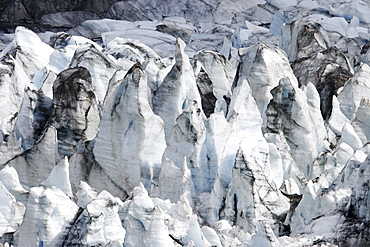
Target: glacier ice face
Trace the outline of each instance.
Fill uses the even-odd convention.
[[[4,184],[0,181],[0,197],[1,201],[0,206],[0,234],[3,235],[4,233],[11,232],[18,230],[22,222],[26,208],[21,202],[17,201],[15,197],[8,191]]]
[[[116,67],[114,62],[99,50],[95,46],[91,44],[84,45],[80,45],[76,50],[69,66],[71,68],[79,67],[83,67],[88,70],[91,77],[91,83],[99,105],[103,103],[106,92],[108,87],[108,83],[111,78],[116,71]],[[94,63],[90,63],[93,59]]]
[[[351,79],[343,88],[343,90],[339,93],[338,98],[340,105],[341,110],[346,117],[350,120],[354,118],[361,101],[364,98],[368,98],[369,92],[370,87],[368,81],[364,78],[367,78],[369,73],[370,69],[369,65],[363,64],[356,73]]]
[[[347,1],[341,5],[330,0],[310,1],[234,1],[186,2],[129,1],[115,3],[104,16],[127,20],[88,20],[65,32],[35,34],[20,26],[14,34],[0,34],[0,156],[0,242],[9,242],[18,246],[50,245],[123,246],[306,246],[324,245],[367,246],[369,229],[368,180],[369,140],[368,51],[370,47],[367,18],[364,11],[369,7],[361,1]],[[56,16],[70,16],[70,12]]]
[[[47,65],[50,56],[54,49],[40,40],[40,39],[36,34],[29,30],[23,27],[18,27],[15,31],[15,36],[13,41],[0,53],[0,58],[7,54],[11,54],[11,55],[22,67],[26,73],[29,78],[32,78],[38,70]]]
[[[26,85],[30,83],[30,79],[22,67],[12,56],[8,54],[1,57],[1,95],[0,93],[1,101],[1,106],[0,115],[2,119],[0,123],[1,131],[6,134],[10,133],[14,127],[15,121],[18,115],[18,110],[21,104],[24,93],[24,89]]]
[[[303,57],[309,57],[310,55],[327,49],[329,45],[328,39],[322,29],[321,25],[306,19],[302,19],[288,23],[282,27],[281,32],[280,46],[287,54],[289,61],[294,61]]]
[[[185,159],[186,164],[192,172],[192,179],[197,191],[202,192],[210,189],[206,187],[212,183],[208,179],[212,179],[207,168],[204,163],[202,158],[202,148],[205,138],[205,134],[204,115],[201,109],[195,101],[189,103],[184,102],[186,105],[183,111],[176,119],[176,124],[172,129],[169,139],[167,142],[167,147],[163,155],[163,156],[172,160],[177,167],[183,167],[183,160]]]
[[[312,168],[312,163],[319,151],[316,149],[322,140],[315,140],[313,125],[308,114],[303,111],[303,107],[307,109],[307,102],[305,102],[305,96],[300,89],[295,90],[292,84],[288,78],[281,80],[278,86],[271,91],[274,96],[267,107],[266,113],[267,117],[267,122],[266,133],[283,134],[291,148],[291,153],[293,158],[296,162],[300,170],[307,178],[311,178]],[[310,146],[309,151],[307,151],[307,146]]]
[[[181,196],[185,197],[191,202],[194,195],[194,186],[193,182],[191,178],[191,173],[188,167],[187,168],[186,158],[183,159],[183,168],[178,167],[174,164],[172,160],[165,157],[162,161],[161,166],[161,170],[158,179],[158,184],[155,185],[155,187],[152,187],[152,196],[156,195],[160,198],[164,199],[168,199],[175,204],[179,199],[180,201]]]
[[[286,51],[290,61],[292,62],[292,68],[297,78],[300,85],[306,85],[310,82],[315,86],[320,96],[320,108],[325,121],[330,118],[333,104],[332,99],[333,95],[337,94],[338,89],[343,86],[346,81],[352,76],[353,70],[347,57],[337,49],[338,45],[331,47],[331,44],[336,42],[329,41],[330,34],[325,29],[325,25],[315,21],[314,16],[310,19],[302,19],[288,24],[282,28],[282,38],[280,42],[281,47]],[[327,17],[318,16],[317,19],[322,20]],[[312,64],[315,64],[315,70],[312,70]],[[338,21],[333,21],[333,25],[338,23]]]
[[[58,188],[62,191],[67,195],[71,197],[73,196],[71,185],[69,179],[69,167],[68,158],[64,157],[53,169],[50,174],[48,178],[40,184],[48,188],[54,186]]]
[[[363,143],[370,142],[369,130],[370,128],[369,122],[367,120],[370,116],[370,102],[368,98],[362,98],[359,108],[357,110],[355,118],[352,123],[353,126],[357,134]]]
[[[31,84],[25,88],[23,100],[15,123],[13,131],[17,134],[17,139],[22,138],[22,148],[25,150],[29,149],[33,146],[35,141],[34,139],[35,131],[33,126],[34,120],[34,110],[36,107],[38,96],[36,91],[36,87],[32,84]]]
[[[201,100],[196,84],[194,73],[188,56],[184,52],[185,44],[181,39],[178,39],[176,45],[175,64],[173,65],[171,70],[163,80],[162,84],[158,88],[154,95],[153,102],[154,113],[161,117],[164,122],[164,127],[166,139],[167,141],[169,139],[171,130],[176,123],[176,119],[182,112],[185,107],[194,103],[200,104]]]
[[[328,123],[331,129],[335,134],[340,135],[341,132],[345,124],[345,123],[349,122],[349,119],[344,115],[340,109],[340,104],[337,97],[335,96],[333,96],[332,105],[332,113],[330,119],[328,119]]]
[[[68,68],[69,64],[70,64],[75,52],[77,48],[77,42],[74,40],[72,35],[66,33],[60,32],[61,33],[53,34],[50,38],[50,42],[49,42],[55,50],[54,51],[50,56],[48,65],[47,66],[48,69],[56,73],[58,73]]]
[[[138,246],[136,245],[144,246],[148,245],[159,246],[173,246],[173,242],[168,233],[168,229],[165,223],[164,215],[161,209],[156,205],[153,202],[142,184],[141,184],[133,190],[133,197],[131,201],[128,201],[124,207],[126,212],[124,220],[124,226],[126,230],[126,234],[125,245],[130,246]]]
[[[352,19],[355,15],[358,19],[365,23],[369,23],[370,21],[370,20],[366,14],[365,14],[368,10],[369,9],[368,5],[364,2],[358,0],[345,2],[344,4],[337,4],[335,1],[331,0],[322,0],[324,1],[319,1],[319,8],[321,8],[328,11],[335,16],[342,16],[348,19]]]
[[[159,55],[148,46],[138,40],[119,38],[121,37],[117,37],[107,44],[103,50],[104,54],[106,54],[114,57],[118,66],[120,66],[123,70],[127,71],[137,62],[141,64],[143,68],[147,75],[147,82],[150,89],[152,91],[149,97],[153,97],[154,90],[156,91],[171,67],[166,65],[166,64]],[[152,104],[151,99],[148,103]]]
[[[2,138],[3,139],[1,145],[0,143],[0,148],[1,152],[0,159],[1,163],[4,164],[8,161],[15,157],[23,152],[23,149],[22,149],[20,140],[16,140],[16,137],[15,133],[8,136],[8,141],[6,142],[4,142],[4,137],[6,137],[7,136],[0,132],[0,134]]]
[[[281,217],[289,208],[289,204],[288,199],[278,192],[277,192],[274,184],[269,184],[265,176],[263,176],[266,159],[265,155],[266,150],[263,150],[263,146],[258,150],[250,150],[241,148],[238,152],[236,156],[232,180],[229,186],[225,203],[225,207],[222,213],[227,220],[239,226],[247,232],[254,233],[259,226],[255,224],[254,220],[268,221],[272,221],[274,217]]]
[[[345,244],[352,244],[360,246],[367,240],[363,233],[369,229],[361,224],[369,218],[368,210],[364,210],[368,202],[367,193],[364,193],[367,189],[363,187],[368,183],[368,179],[367,174],[368,170],[369,150],[368,144],[362,148],[357,150],[347,163],[336,179],[331,183],[327,183],[323,177],[320,177],[318,181],[308,183],[304,194],[302,200],[292,218],[292,223],[295,227],[293,233],[295,235],[302,233],[309,235],[315,235],[320,234],[322,239],[328,240],[337,238],[338,243]],[[313,204],[316,210],[308,210],[303,208]],[[339,232],[344,235],[337,236],[334,232]],[[352,234],[348,232],[349,227],[353,229]],[[358,198],[365,203],[358,203]],[[320,228],[323,224],[326,228]],[[356,177],[353,182],[352,177]],[[353,222],[354,217],[357,221]],[[348,216],[347,220],[343,219]]]
[[[63,245],[69,245],[76,244],[88,246],[94,246],[98,245],[105,246],[121,246],[124,242],[126,232],[122,225],[118,212],[119,209],[123,204],[121,200],[112,196],[109,192],[103,190],[102,192],[97,195],[95,194],[88,203],[81,208],[83,211],[79,213],[77,219],[75,219],[66,236],[66,237],[63,241]],[[90,188],[86,188],[85,184],[82,189],[92,190]],[[93,193],[89,192],[89,197]]]
[[[211,113],[223,111],[226,116],[228,109],[228,104],[227,100],[231,97],[231,86],[234,80],[236,71],[233,65],[226,59],[215,52],[207,51],[201,51],[194,56],[193,60],[195,64],[195,73],[197,81],[198,90],[201,95],[202,108],[206,116],[209,117]]]
[[[99,126],[100,130],[95,141],[94,152],[95,158],[109,177],[125,191],[128,193],[142,181],[147,188],[150,188],[153,176],[158,175],[162,155],[165,149],[165,145],[162,119],[153,113],[148,100],[146,74],[136,63],[122,78],[117,75],[111,81],[106,100],[104,104],[104,109],[101,122]]]
[[[265,112],[268,104],[272,97],[270,91],[279,84],[280,79],[288,77],[294,86],[297,87],[298,83],[295,77],[287,59],[282,50],[276,47],[270,47],[264,44],[257,44],[250,47],[242,49],[240,52],[241,56],[241,62],[239,70],[237,73],[238,80],[247,79],[252,90],[252,94],[256,101],[258,108],[261,113],[263,120],[265,126],[266,123],[266,117]]]
[[[59,74],[53,85],[53,107],[51,121],[51,125],[56,128],[58,137],[58,146],[59,154],[62,155],[71,156],[79,143],[92,140],[96,135],[98,131],[98,127],[100,120],[96,97],[92,87],[92,83],[90,74],[86,68],[80,67],[65,70]]]
[[[87,204],[88,204],[97,197],[98,193],[85,182],[84,181],[80,181],[78,193],[77,191],[76,196],[78,198],[77,205],[82,208],[86,208]]]
[[[33,246],[42,244],[49,245],[55,245],[63,243],[63,238],[68,226],[75,216],[78,210],[78,206],[62,191],[58,188],[53,186],[50,188],[34,187],[30,190],[30,194],[26,206],[26,211],[19,233],[18,245],[25,246]]]
[[[17,173],[15,169],[14,168],[7,165],[0,171],[0,180],[9,192],[13,193],[13,194],[18,192],[21,193],[25,193],[27,192],[20,183],[20,181]]]
[[[13,159],[11,159],[6,163],[10,166],[15,168],[23,184],[29,188],[35,186],[37,186],[48,177],[50,173],[56,164],[57,160],[58,154],[57,132],[55,128],[50,126],[45,131],[42,136],[34,146],[29,150],[18,155]]]
[[[337,93],[338,89],[344,85],[345,83],[352,75],[351,67],[347,58],[342,53],[335,49],[329,49],[314,55],[302,62],[295,62],[292,66],[301,85],[306,85],[309,81],[316,87],[320,97],[320,108],[324,119],[326,120],[330,118],[332,109],[332,97]],[[320,68],[316,71],[308,70],[304,68],[310,68],[310,63],[314,63]]]

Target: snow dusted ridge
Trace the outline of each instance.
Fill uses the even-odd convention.
[[[370,240],[370,33],[370,8],[365,1],[296,0],[212,1],[207,5],[202,1],[194,1],[190,4],[166,5],[153,1],[144,9],[147,0],[116,2],[108,11],[106,17],[122,19],[129,9],[131,14],[124,20],[89,20],[65,32],[36,34],[23,27],[18,27],[14,34],[0,34],[0,242],[22,247],[33,246],[246,246],[369,246]],[[73,13],[43,16],[45,23],[58,23]],[[208,10],[212,17],[204,14]]]

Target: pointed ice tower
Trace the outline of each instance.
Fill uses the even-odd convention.
[[[15,197],[11,194],[0,179],[0,233],[1,237],[4,233],[13,233],[18,230],[22,222],[26,208],[21,202],[17,201]]]
[[[127,193],[130,193],[134,187],[138,185],[142,181],[146,188],[150,189],[153,177],[158,177],[159,169],[165,144],[162,119],[153,113],[150,107],[148,100],[146,75],[141,68],[139,64],[135,64],[127,73],[123,79],[118,79],[111,82],[104,105],[101,123],[99,127],[100,131],[95,139],[94,152],[95,158],[102,168],[111,179]]]
[[[167,226],[165,224],[165,216],[159,206],[155,205],[142,184],[140,183],[138,187],[134,188],[132,194],[132,199],[124,204],[126,214],[124,218],[123,225],[126,230],[125,246],[133,247],[138,246],[174,246],[173,241],[169,235]]]
[[[7,54],[11,55],[22,67],[22,68],[26,73],[31,80],[35,74],[42,68],[48,64],[50,56],[55,50],[47,44],[41,41],[41,40],[35,33],[28,29],[20,26],[16,28],[14,40],[0,53],[0,58]]]
[[[106,55],[99,50],[92,44],[84,44],[86,45],[81,45],[77,48],[69,66],[71,68],[83,67],[87,69],[91,76],[91,85],[94,92],[96,96],[97,103],[100,107],[103,103],[105,96],[107,92],[109,82],[116,70],[118,69],[115,63]]]
[[[118,211],[122,206],[123,202],[118,198],[113,196],[107,191],[103,190],[99,195],[94,195],[95,198],[91,198],[91,201],[81,209],[80,213],[70,228],[66,237],[63,241],[64,246],[76,245],[77,244],[83,246],[122,246],[124,242],[126,232],[122,225],[118,212]]]
[[[53,88],[54,93],[53,98],[53,107],[51,120],[51,125],[57,128],[59,152],[61,156],[72,156],[79,144],[94,139],[98,131],[98,127],[100,120],[99,113],[95,96],[92,86],[91,77],[89,71],[81,66],[76,68],[68,69],[61,72],[54,83]]]
[[[48,188],[54,186],[58,188],[66,194],[71,197],[73,197],[73,195],[71,185],[69,178],[69,165],[68,158],[65,156],[54,168],[47,179],[40,184]]]
[[[78,206],[65,193],[55,186],[46,189],[42,187],[34,187],[30,190],[30,194],[26,206],[26,212],[21,226],[19,232],[19,237],[17,246],[23,246],[28,247],[44,245],[45,246],[57,246],[62,244],[70,224],[74,219],[78,211]]]
[[[163,82],[155,93],[153,100],[154,113],[158,115],[163,119],[166,139],[168,142],[172,128],[176,123],[176,119],[183,111],[186,105],[195,103],[200,106],[201,100],[197,87],[193,69],[189,60],[189,58],[185,53],[185,44],[179,37],[176,42],[176,46],[175,63],[170,71],[164,79]]]
[[[221,211],[221,216],[226,218],[232,223],[242,227],[246,232],[253,233],[258,225],[256,225],[255,220],[268,222],[274,225],[278,219],[284,217],[289,208],[289,201],[278,189],[274,183],[270,183],[266,174],[268,159],[266,159],[267,143],[265,145],[257,144],[258,140],[252,138],[249,140],[245,139],[242,143],[240,148],[236,156],[232,180],[228,188],[225,203],[225,208]]]
[[[201,95],[202,103],[202,108],[206,116],[209,117],[212,112],[222,112],[226,115],[228,111],[229,98],[232,96],[231,87],[233,83],[236,72],[236,70],[232,64],[224,57],[216,52],[203,50],[196,54],[193,59],[197,83],[197,86]]]
[[[43,133],[41,137],[35,144],[32,148],[15,157],[14,159],[9,160],[8,165],[15,168],[19,175],[20,180],[28,189],[33,186],[37,186],[48,177],[50,173],[55,166],[57,162],[58,151],[57,134],[55,127],[49,126]]]

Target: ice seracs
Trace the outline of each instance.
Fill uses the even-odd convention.
[[[58,141],[58,148],[60,155],[64,155],[71,156],[74,152],[80,142],[90,141],[90,140],[94,139],[98,131],[98,127],[100,120],[98,107],[89,71],[85,68],[81,67],[74,68],[65,70],[59,74],[53,85],[53,108],[51,120],[51,124],[57,129]]]
[[[266,159],[267,145],[260,145],[254,149],[250,149],[250,142],[248,145],[242,144],[247,141],[243,141],[240,148],[237,153],[233,170],[233,177],[228,189],[225,204],[225,210],[220,214],[234,224],[238,225],[248,232],[253,234],[256,230],[255,219],[261,220],[272,221],[275,217],[279,218],[286,214],[289,207],[289,202],[287,198],[277,190],[275,183],[269,183],[267,178],[264,174],[264,171],[267,166],[268,159]]]
[[[47,245],[55,245],[63,243],[63,239],[66,232],[64,232],[73,220],[78,210],[78,206],[62,191],[58,188],[53,186],[50,188],[34,187],[30,190],[30,194],[27,202],[25,215],[19,231],[19,236],[18,245],[25,246],[33,246],[42,244]]]
[[[193,63],[195,63],[195,73],[197,81],[198,90],[201,95],[202,105],[203,110],[207,117],[209,117],[211,113],[223,111],[226,116],[228,109],[228,101],[231,96],[231,86],[234,80],[236,71],[232,64],[224,57],[215,52],[203,50],[195,55],[193,58]]]
[[[85,182],[83,181],[81,181],[79,185],[79,189],[76,194],[77,199],[78,197],[77,205],[82,208],[86,208],[87,204],[88,204],[97,197],[98,193]]]
[[[322,0],[324,1],[319,1],[319,8],[321,8],[336,16],[342,16],[346,18],[347,19],[352,19],[355,15],[362,22],[366,23],[370,23],[370,19],[366,14],[369,9],[369,8],[368,4],[362,1],[358,0],[344,2],[344,4],[339,4],[332,0]]]
[[[91,81],[92,87],[96,96],[99,106],[103,103],[108,87],[109,81],[117,69],[115,63],[103,53],[99,50],[92,44],[86,44],[84,45],[80,45],[76,50],[69,66],[71,68],[79,67],[83,67],[88,70],[91,77]],[[93,59],[94,63],[90,63]]]
[[[368,97],[370,89],[369,83],[366,79],[370,72],[370,68],[368,64],[362,64],[359,69],[353,77],[344,85],[343,90],[339,93],[338,98],[340,104],[340,108],[343,113],[349,120],[353,120],[362,99]]]
[[[17,138],[21,138],[22,142],[22,148],[25,150],[30,149],[34,145],[35,141],[34,137],[35,135],[35,130],[33,126],[37,120],[34,121],[34,110],[35,110],[38,98],[38,95],[36,91],[36,87],[32,84],[29,84],[29,86],[26,86],[22,104],[18,113],[17,119],[13,130],[16,134]]]
[[[239,82],[244,79],[248,79],[249,84],[252,90],[252,94],[255,99],[263,120],[264,126],[266,123],[266,117],[265,112],[268,104],[272,97],[270,91],[279,84],[280,79],[287,77],[291,80],[292,84],[297,88],[298,83],[289,65],[289,63],[283,51],[278,48],[273,48],[260,43],[250,47],[241,49],[239,53],[241,61],[236,77],[237,77]]]
[[[304,57],[308,57],[312,54],[325,50],[329,47],[329,43],[328,39],[325,35],[325,32],[322,31],[322,27],[316,23],[306,19],[302,19],[285,24],[282,28],[281,33],[280,43],[279,45],[286,53],[290,61],[294,61],[300,58]]]
[[[205,117],[201,109],[195,101],[190,103],[184,102],[185,104],[183,111],[176,119],[176,124],[172,129],[169,139],[167,142],[167,147],[164,153],[164,157],[171,159],[177,167],[182,168],[184,160],[186,160],[186,164],[192,172],[192,179],[196,189],[200,192],[207,191],[212,183],[212,175],[208,173],[210,172],[204,161],[204,157],[202,155],[202,148],[205,138],[205,130],[204,121]]]
[[[123,77],[116,77],[111,81],[105,103],[101,122],[99,126],[100,130],[95,140],[94,151],[95,158],[109,177],[127,193],[141,182],[149,189],[154,176],[158,176],[162,155],[165,149],[165,145],[162,119],[153,113],[148,100],[146,74],[141,68],[139,64],[135,64]]]
[[[18,27],[15,31],[15,37],[12,43],[11,43],[0,53],[0,57],[2,57],[7,53],[11,55],[22,67],[26,73],[28,77],[32,79],[36,72],[43,67],[48,64],[50,56],[54,49],[40,40],[40,39],[36,34],[29,30],[23,27]]]
[[[0,125],[1,131],[5,134],[9,134],[13,128],[18,115],[18,111],[23,99],[24,91],[25,86],[30,83],[30,79],[20,64],[10,55],[6,54],[0,58],[1,60],[0,66],[1,72],[0,79],[1,77],[1,91],[0,95],[1,101],[1,107],[0,114],[1,118]]]
[[[12,233],[18,230],[23,219],[26,208],[25,208],[24,204],[16,200],[16,199],[8,190],[4,185],[0,179],[0,182],[0,219],[0,235],[10,232]]]
[[[182,112],[185,106],[193,103],[200,104],[201,100],[196,84],[194,73],[188,56],[184,52],[185,44],[181,39],[177,39],[176,48],[175,63],[172,67],[171,71],[166,76],[156,92],[153,99],[153,103],[154,113],[160,116],[163,120],[166,139],[167,141],[169,139],[171,130],[176,123],[176,119]]]
[[[60,33],[53,34],[50,38],[50,43],[55,50],[50,56],[48,66],[44,67],[50,70],[57,74],[66,69],[67,69],[72,59],[77,48],[77,43],[73,37],[73,36],[67,33],[60,32]]]
[[[124,206],[126,212],[124,218],[124,226],[126,230],[126,234],[125,245],[130,246],[144,245],[163,246],[174,246],[173,242],[168,233],[168,229],[165,223],[164,215],[161,209],[156,205],[155,205],[142,184],[135,188],[134,187],[132,200],[126,202]]]
[[[15,168],[18,174],[20,179],[24,186],[29,188],[35,186],[37,186],[48,177],[50,173],[56,164],[58,159],[58,147],[57,132],[55,128],[50,126],[43,133],[41,137],[32,148],[24,152],[12,159],[8,160],[6,164],[10,166]]]
[[[157,53],[153,51],[150,47],[138,40],[119,38],[121,37],[117,37],[110,42],[109,42],[103,50],[104,54],[111,55],[116,59],[117,65],[121,67],[121,69],[128,71],[136,62],[142,64],[142,69],[146,72],[147,76],[147,82],[150,89],[152,91],[149,96],[151,98],[158,87],[163,81],[164,78],[172,67],[167,65]],[[149,100],[151,105],[153,103]]]
[[[126,232],[122,225],[118,212],[122,205],[122,201],[118,198],[113,197],[109,192],[103,190],[97,196],[96,194],[88,204],[83,206],[83,211],[76,215],[77,218],[72,222],[72,225],[68,231],[65,238],[62,243],[65,245],[78,244],[88,246],[94,246],[98,245],[103,246],[121,246],[124,242]]]
[[[181,196],[187,198],[191,203],[195,191],[193,182],[191,176],[191,172],[187,166],[186,157],[183,157],[183,167],[177,167],[171,160],[166,157],[164,157],[161,164],[161,169],[158,180],[158,184],[154,185],[154,189],[152,186],[152,196],[157,196],[163,200],[168,199],[175,204],[179,200]]]
[[[367,81],[369,70],[369,24],[364,14],[368,6],[357,0],[339,4],[330,0],[303,1],[198,1],[173,3],[169,1],[128,0],[115,3],[105,15],[126,20],[89,20],[66,32],[35,34],[24,28],[17,28],[16,34],[0,34],[0,151],[0,238],[17,246],[62,246],[77,245],[96,246],[307,246],[322,245],[365,246],[369,239],[369,187],[369,86]],[[46,22],[57,26],[60,16],[69,17],[71,12],[53,15],[58,19]],[[344,5],[350,14],[344,13]]]
[[[25,193],[27,192],[20,183],[20,181],[17,173],[15,169],[14,168],[7,165],[0,171],[0,180],[9,192],[10,192],[14,194],[18,193]]]
[[[327,183],[323,177],[315,182],[309,182],[303,195],[302,200],[292,218],[292,225],[294,224],[293,234],[296,236],[300,233],[311,235],[317,235],[320,230],[320,238],[329,241],[334,238],[339,243],[362,246],[366,238],[362,232],[369,230],[363,226],[361,222],[367,221],[369,216],[367,211],[363,209],[367,203],[367,189],[363,187],[368,181],[366,174],[368,173],[369,149],[368,144],[356,151],[338,176],[332,183]],[[313,204],[316,210],[308,210],[303,208]],[[352,234],[347,232],[349,228],[353,229]],[[354,218],[358,219],[357,224],[352,221]],[[340,235],[334,234],[334,232],[340,232]],[[356,177],[354,181],[349,178]],[[320,228],[323,224],[326,228]],[[365,203],[358,203],[361,201]]]
[[[67,195],[71,197],[73,196],[71,185],[69,179],[69,167],[68,158],[64,157],[53,169],[50,174],[48,178],[40,184],[48,188],[49,187],[54,186],[58,188],[62,191]]]
[[[355,118],[352,123],[353,126],[357,134],[363,143],[370,142],[370,134],[369,136],[370,130],[370,125],[367,119],[369,119],[370,115],[370,97],[368,98],[364,98],[361,100],[359,108],[357,110]]]

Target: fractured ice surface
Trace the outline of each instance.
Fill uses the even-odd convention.
[[[369,8],[365,1],[302,0],[270,1],[196,1],[175,3],[170,1],[128,0],[114,3],[104,16],[118,19],[88,20],[65,32],[36,34],[26,28],[18,27],[14,35],[0,35],[1,46],[0,59],[0,242],[9,241],[16,246],[282,246],[367,246],[369,239],[369,152],[370,130]],[[72,13],[44,15],[43,22],[54,25]]]

